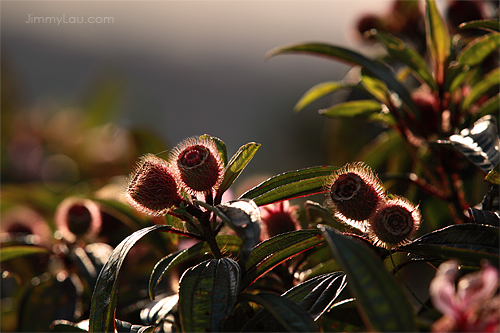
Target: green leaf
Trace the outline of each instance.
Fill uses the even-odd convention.
[[[425,20],[426,28],[427,46],[431,53],[437,67],[437,82],[441,84],[444,80],[444,71],[445,65],[450,53],[450,37],[445,23],[438,11],[434,0],[426,0],[426,13]]]
[[[473,86],[469,93],[464,99],[461,106],[462,110],[468,110],[471,105],[480,97],[493,87],[497,87],[500,83],[500,67],[497,67],[485,75],[483,79]]]
[[[151,300],[154,300],[157,286],[159,282],[163,279],[164,275],[171,271],[175,266],[184,262],[202,257],[205,253],[210,253],[210,246],[205,242],[199,242],[187,249],[175,252],[161,259],[154,267],[150,277],[149,286],[149,293]],[[240,238],[230,235],[222,235],[216,237],[216,241],[219,247],[220,248],[232,255],[237,255],[242,243]]]
[[[243,146],[239,148],[239,149],[229,162],[225,170],[224,178],[217,192],[217,198],[222,198],[222,194],[230,187],[250,161],[253,157],[261,145],[253,142],[250,142]]]
[[[152,301],[142,308],[140,314],[141,322],[147,325],[157,325],[165,321],[166,318],[177,305],[178,304],[179,296],[178,294],[174,294],[169,296],[164,297],[157,301]]]
[[[361,79],[361,84],[366,91],[376,99],[383,104],[389,105],[390,101],[390,93],[385,83],[374,76],[370,73],[365,70],[362,70]]]
[[[479,110],[478,109],[477,117],[480,118],[487,115],[494,114],[498,114],[500,110],[500,100],[499,102],[500,93],[490,98],[482,104]]]
[[[317,55],[344,61],[348,63],[361,66],[370,72],[375,76],[387,84],[388,88],[396,93],[416,120],[420,122],[420,117],[418,109],[412,100],[410,95],[405,86],[396,79],[393,72],[387,67],[381,63],[371,60],[360,54],[347,49],[327,44],[317,43],[309,43],[303,44],[301,43],[277,47],[267,52],[266,58],[270,58],[277,55],[291,53],[303,53]]]
[[[35,254],[48,254],[51,252],[45,248],[41,247],[33,246],[9,246],[0,248],[0,263],[1,263],[21,257],[27,256]]]
[[[323,109],[319,111],[319,113],[326,116],[331,118],[342,117],[352,117],[360,115],[365,115],[375,113],[382,111],[382,106],[379,101],[369,100],[357,100],[353,101],[350,101],[337,104],[329,108]]]
[[[485,58],[493,52],[497,50],[500,45],[500,34],[495,32],[484,36],[479,37],[467,44],[465,48],[458,54],[457,59],[460,64],[464,65],[473,66],[482,63]]]
[[[307,250],[324,243],[324,239],[321,233],[317,230],[299,230],[277,235],[261,243],[254,248],[250,254],[245,264],[246,268],[246,273],[243,279],[242,284],[243,289],[245,289],[256,280],[279,264]]]
[[[317,223],[318,220],[324,224],[328,224],[336,228],[335,229],[343,231],[348,227],[345,224],[341,223],[334,218],[332,212],[327,208],[323,206],[316,202],[308,200],[304,204],[304,209],[306,210],[307,220],[311,223]]]
[[[301,110],[306,106],[320,98],[326,95],[334,92],[341,89],[352,88],[352,85],[341,82],[331,81],[321,83],[317,84],[308,90],[300,99],[295,106],[294,109],[295,112],[299,112]]]
[[[432,75],[425,61],[419,53],[418,53],[412,48],[408,46],[400,39],[387,33],[378,30],[375,34],[377,40],[385,45],[389,53],[392,57],[401,61],[414,71],[417,75],[417,79],[420,79],[420,82],[428,85],[433,91],[437,91],[437,84]]]
[[[114,316],[116,304],[117,282],[121,267],[130,249],[143,237],[152,232],[159,231],[167,231],[173,227],[167,225],[156,225],[136,231],[125,239],[116,247],[100,273],[92,296],[89,325],[89,332],[114,332],[115,328],[115,320]]]
[[[240,198],[252,199],[259,206],[268,204],[279,201],[315,194],[323,192],[323,188],[325,183],[338,168],[327,166],[317,166],[283,173],[272,177],[241,195]]]
[[[481,259],[487,259],[494,263],[498,263],[500,259],[499,252],[499,229],[495,227],[471,223],[466,224],[452,225],[435,231],[425,235],[400,248],[400,250],[408,252],[415,255],[444,260],[455,258],[466,264],[480,266]]]
[[[367,326],[378,332],[408,332],[415,331],[415,318],[412,306],[392,275],[388,272],[383,263],[367,246],[356,240],[342,235],[333,229],[326,226],[320,227],[336,259],[347,275],[348,287],[354,297],[356,297]]]
[[[228,162],[227,149],[225,144],[221,139],[214,137],[211,136],[207,134],[203,134],[205,135],[200,136],[200,139],[206,139],[211,141],[215,144],[224,163],[224,166],[227,166]]]
[[[493,31],[500,32],[500,22],[497,20],[475,20],[473,21],[465,22],[459,25],[459,29],[463,30],[470,29],[478,29],[489,30]]]
[[[241,276],[240,266],[233,260],[229,258],[224,258],[220,259],[213,259],[207,260],[200,264],[185,271],[180,281],[179,292],[179,314],[183,332],[221,332],[223,327],[223,323],[226,316],[232,311],[237,299],[239,291]]]
[[[496,185],[500,185],[500,174],[498,171],[498,165],[493,169],[485,176],[484,180]]]
[[[251,294],[245,293],[240,295],[239,300],[246,302],[252,302],[260,305],[270,312],[279,323],[289,332],[316,332],[320,330],[309,314],[306,312],[295,303],[285,297],[279,295],[268,293]],[[245,327],[243,331],[253,331],[253,327]]]

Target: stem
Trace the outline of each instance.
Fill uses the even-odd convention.
[[[215,235],[211,227],[210,223],[206,224],[207,223],[201,223],[203,229],[204,235],[204,239],[207,243],[211,249],[212,253],[216,259],[220,259],[223,257],[221,253],[215,238]]]

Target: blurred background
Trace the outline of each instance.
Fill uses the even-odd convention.
[[[48,183],[56,181],[76,183],[87,175],[102,175],[114,158],[127,160],[114,174],[127,174],[138,156],[145,151],[156,153],[175,145],[186,137],[207,133],[225,140],[230,156],[242,145],[250,141],[261,143],[261,148],[242,176],[263,173],[270,175],[290,170],[332,162],[325,151],[326,142],[343,130],[339,122],[319,116],[315,110],[330,105],[330,101],[319,102],[296,114],[291,109],[305,91],[318,82],[342,79],[350,67],[337,62],[306,56],[282,56],[266,61],[263,55],[273,47],[301,41],[320,41],[365,51],[355,28],[359,17],[366,13],[381,14],[390,6],[390,1],[338,1],[221,1],[169,1],[139,2],[117,1],[25,2],[3,1],[1,5],[2,99],[3,182],[41,179]],[[342,164],[353,157],[340,150],[332,161]],[[342,140],[355,141],[360,135],[345,132]],[[82,166],[94,163],[94,171]],[[16,144],[5,147],[7,141]]]

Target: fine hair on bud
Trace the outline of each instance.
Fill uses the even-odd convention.
[[[216,190],[222,181],[224,173],[224,163],[216,146],[211,140],[203,138],[192,137],[187,139],[180,143],[172,150],[170,162],[175,171],[175,174],[183,188],[187,193],[194,194],[212,192]]]
[[[128,186],[125,192],[125,199],[127,203],[143,214],[154,216],[160,216],[165,215],[172,206],[177,206],[182,201],[174,173],[168,162],[152,154],[148,154],[140,158],[135,170],[129,178],[128,182]]]
[[[385,190],[382,183],[371,169],[365,164],[361,162],[349,163],[337,170],[327,182],[325,186],[326,198],[326,203],[332,210],[335,217],[342,222],[358,229],[364,232],[367,226],[367,220],[375,211],[378,206],[386,199]]]
[[[77,238],[85,237],[88,238],[93,238],[97,236],[101,229],[102,225],[102,216],[99,204],[96,202],[89,199],[69,197],[60,203],[56,210],[54,219],[59,232],[64,239],[70,242],[75,242]]]
[[[409,243],[411,239],[420,225],[421,221],[421,215],[418,206],[414,206],[410,201],[402,197],[396,197],[383,202],[369,220],[368,233],[370,238],[376,246],[383,247],[389,249],[401,246]]]

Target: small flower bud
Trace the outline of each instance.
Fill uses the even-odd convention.
[[[179,204],[182,200],[179,194],[176,179],[173,171],[170,166],[166,161],[151,154],[147,154],[141,158],[135,170],[129,179],[128,186],[125,195],[126,201],[137,210],[142,213],[153,216],[160,216],[165,215],[170,208]]]
[[[70,242],[74,242],[77,238],[85,236],[91,238],[96,237],[100,230],[102,225],[102,219],[99,204],[89,199],[77,198],[67,198],[59,204],[56,210],[54,219],[59,232],[63,238]]]
[[[385,193],[381,182],[369,167],[360,161],[356,163],[347,164],[342,168],[336,171],[327,184],[325,190],[327,193],[327,203],[332,209],[336,218],[345,223],[361,230],[365,231],[367,220],[375,211],[378,205],[385,200]]]
[[[172,165],[175,169],[176,175],[180,180],[183,186],[185,191],[192,194],[209,192],[214,190],[219,186],[222,181],[224,168],[224,163],[214,143],[210,140],[195,138],[188,138],[174,148],[172,154],[170,161]]]
[[[261,208],[261,219],[262,227],[261,238],[263,241],[279,234],[302,229],[297,217],[298,206],[290,206],[288,201],[283,201],[276,204],[269,205]]]
[[[413,205],[410,201],[405,198],[399,197],[388,200],[380,206],[369,220],[369,224],[368,231],[370,239],[374,242],[374,245],[389,249],[407,244],[420,225],[421,219],[421,215],[418,208]]]

